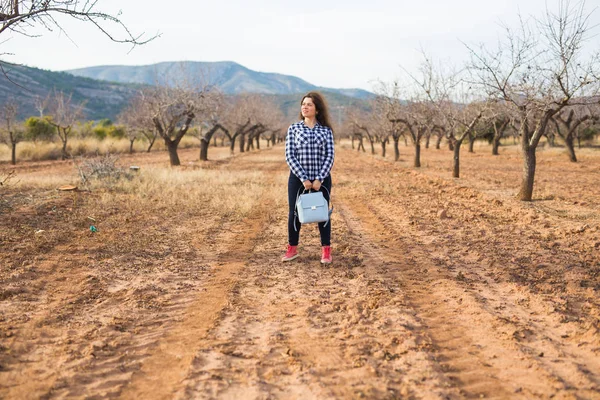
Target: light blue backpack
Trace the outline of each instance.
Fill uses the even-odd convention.
[[[328,203],[321,191],[311,192],[304,191],[301,195],[299,190],[296,202],[296,213],[301,224],[326,222],[325,227],[326,226],[333,211],[333,205],[330,209]],[[294,225],[296,232],[297,230],[295,223]],[[326,190],[328,188],[321,186]]]

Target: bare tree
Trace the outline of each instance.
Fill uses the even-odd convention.
[[[51,93],[48,93],[45,97],[37,96],[34,97],[34,104],[36,109],[39,113],[39,118],[43,118],[44,117],[44,113],[48,106],[50,99],[50,97]]]
[[[183,87],[159,86],[150,90],[146,97],[149,101],[152,120],[157,131],[163,139],[168,150],[171,165],[176,166],[180,165],[180,160],[177,152],[179,144],[189,129],[196,114],[202,107],[203,93],[199,92]]]
[[[422,101],[414,101],[416,102],[411,102],[400,109],[400,113],[390,122],[400,123],[404,124],[407,129],[415,150],[413,166],[417,168],[421,167],[420,154],[421,156],[421,141],[425,136],[432,126],[434,115],[434,111],[430,105]]]
[[[407,134],[410,138],[415,150],[413,165],[418,168],[421,166],[420,155],[421,157],[421,141],[433,127],[433,122],[435,114],[430,104],[426,101],[420,93],[410,93],[407,88],[402,89],[398,81],[395,81],[391,84],[380,82],[378,91],[381,106],[374,108],[380,112],[385,113],[394,141],[396,158],[398,156],[397,143],[403,130],[398,126],[404,126]],[[404,101],[400,99],[400,93],[403,93],[409,99]]]
[[[225,127],[229,127],[224,132],[230,141],[230,146],[231,154],[234,153],[236,139],[239,139],[239,151],[242,153],[246,151],[247,143],[247,139],[254,139],[257,134],[259,135],[267,131],[263,123],[268,118],[266,115],[269,111],[273,111],[273,104],[262,97],[254,94],[242,94],[236,96],[229,101],[224,108],[221,124]]]
[[[444,117],[439,114],[434,117],[433,124],[431,130],[431,134],[435,136],[436,140],[435,141],[435,147],[438,151],[441,147],[442,140],[448,136],[446,124]]]
[[[555,126],[557,134],[563,139],[571,162],[577,162],[574,147],[574,142],[577,130],[584,122],[589,120],[594,121],[598,121],[600,116],[597,112],[593,112],[591,107],[572,107],[566,107],[555,115],[552,120]]]
[[[589,14],[585,12],[585,1],[574,5],[566,0],[559,0],[557,13],[547,9],[543,18],[532,22],[521,19],[520,27],[516,30],[507,27],[505,39],[496,50],[490,50],[482,45],[477,48],[467,46],[471,55],[471,62],[469,68],[472,74],[472,82],[480,87],[492,99],[505,102],[512,107],[519,120],[519,130],[524,163],[522,180],[518,198],[524,201],[532,201],[536,164],[536,150],[541,138],[546,132],[553,117],[565,107],[578,104],[583,105],[593,102],[600,82],[600,57],[597,52],[589,57],[585,56],[584,45],[590,34]]]
[[[117,117],[117,123],[124,126],[125,132],[125,137],[129,140],[130,144],[129,149],[129,154],[131,154],[135,151],[133,149],[134,143],[141,135],[141,130],[135,125],[131,119],[130,120],[131,115],[125,112],[121,112]]]
[[[272,99],[263,96],[259,96],[253,108],[253,119],[255,123],[254,127],[248,132],[248,140],[246,150],[254,149],[254,144],[256,144],[256,148],[260,150],[260,140],[263,135],[271,130],[282,131],[284,126],[286,125],[286,120],[281,110],[278,105],[274,103]]]
[[[11,164],[16,165],[16,146],[23,138],[24,134],[24,130],[17,125],[16,121],[18,113],[18,107],[17,103],[13,101],[9,101],[3,105],[3,106],[0,110],[4,125],[6,130],[3,135],[0,135],[0,140],[11,147]]]
[[[155,87],[144,90],[139,99],[142,103],[141,108],[147,110],[148,116],[155,128],[164,141],[169,154],[170,164],[174,166],[180,165],[178,149],[179,144],[188,131],[197,115],[206,113],[213,103],[211,98],[216,91],[214,87],[205,83],[202,76],[198,77],[186,70],[182,64],[181,71],[175,75],[157,77]]]
[[[72,104],[72,94],[66,95],[61,91],[55,91],[50,100],[49,106],[50,116],[45,118],[50,125],[55,127],[57,134],[61,140],[62,144],[61,156],[63,160],[68,159],[67,148],[68,138],[70,137],[73,127],[77,121],[83,117],[83,108],[85,103]]]
[[[216,139],[216,134],[220,129],[225,135],[229,135],[229,131],[220,123],[221,118],[221,114],[225,106],[225,98],[219,93],[214,93],[211,99],[211,105],[204,108],[204,112],[198,116],[198,122],[193,132],[194,136],[200,140],[200,152],[199,159],[202,161],[208,161],[208,150],[210,142],[213,137]]]
[[[130,141],[130,154],[133,150],[133,142],[138,137],[142,136],[147,140],[148,144],[146,152],[150,152],[158,135],[158,131],[152,119],[150,101],[145,97],[149,94],[144,91],[140,91],[131,99],[128,106],[123,110],[119,116],[119,120],[127,127],[128,137]]]
[[[0,0],[0,35],[9,31],[28,36],[38,36],[34,29],[40,27],[51,31],[55,29],[64,31],[57,17],[61,15],[67,16],[93,25],[111,40],[120,43],[127,43],[134,46],[144,44],[157,37],[157,35],[145,39],[143,34],[136,35],[131,32],[118,16],[97,10],[98,1],[62,0]]]
[[[366,136],[371,146],[371,154],[373,155],[375,154],[374,141],[374,137],[371,133],[368,123],[362,122],[357,119],[352,119],[352,123],[355,129],[355,135],[359,140],[359,146],[358,150],[360,151],[361,147],[365,152],[363,140]]]
[[[206,130],[205,134],[201,135],[200,159],[202,161],[208,161],[208,150],[211,138],[220,130],[228,136],[229,132],[224,126],[222,126],[219,122],[215,122],[213,126]]]
[[[499,149],[501,140],[505,135],[506,131],[511,127],[511,118],[510,109],[503,103],[494,103],[496,104],[491,104],[487,111],[487,118],[488,124],[492,129],[493,135],[491,139],[492,147],[492,155],[499,155]]]
[[[376,139],[380,142],[382,149],[382,156],[386,157],[386,147],[390,142],[389,138],[392,138],[394,150],[394,160],[398,162],[400,154],[398,145],[400,137],[406,133],[404,125],[396,121],[395,118],[402,106],[397,93],[387,93],[389,94],[376,96],[371,102],[371,120],[376,132]]]
[[[436,66],[430,57],[423,52],[423,61],[420,67],[420,77],[408,73],[421,92],[414,96],[423,104],[427,104],[429,110],[427,125],[440,129],[440,117],[449,141],[449,146],[453,152],[453,177],[460,178],[460,154],[461,146],[465,138],[472,136],[475,129],[489,104],[475,97],[470,86],[466,85],[463,79],[463,71],[458,71],[452,67],[446,68],[441,65]],[[422,111],[421,115],[427,115],[426,111]]]

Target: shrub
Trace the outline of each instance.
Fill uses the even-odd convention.
[[[48,123],[47,118],[30,117],[25,121],[26,132],[25,134],[28,139],[34,141],[51,141],[54,137],[56,133],[55,127]]]
[[[124,177],[129,179],[132,176],[122,168],[117,166],[118,156],[109,153],[103,156],[84,160],[80,163],[75,163],[79,173],[80,178],[83,184],[86,185],[93,180],[99,180],[112,183]]]
[[[596,126],[589,126],[584,129],[579,133],[579,137],[581,141],[588,142],[593,142],[596,136],[597,137],[600,133],[600,127]]]
[[[108,132],[108,135],[113,138],[119,139],[124,138],[126,134],[125,127],[121,126],[120,126],[115,125],[111,126]]]
[[[93,128],[93,130],[95,137],[99,140],[104,140],[108,135],[109,130],[107,127],[101,126],[97,126]]]

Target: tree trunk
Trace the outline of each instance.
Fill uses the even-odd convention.
[[[385,159],[386,153],[386,148],[387,140],[383,140],[381,143],[382,153],[382,157],[384,157]]]
[[[353,151],[355,148],[355,140],[354,136],[352,136],[351,140],[352,146]]]
[[[133,154],[133,147],[135,139],[135,138],[131,139],[130,140],[129,154]]]
[[[393,138],[394,144],[394,149],[395,161],[398,161],[400,156],[399,147],[399,137],[395,137]]]
[[[499,155],[500,137],[501,136],[494,136],[492,144],[493,144],[492,151],[492,155]]]
[[[453,145],[453,175],[451,175],[455,178],[459,178],[460,176],[460,149],[462,144],[462,140],[456,140]]]
[[[63,143],[61,157],[62,160],[66,160],[68,158],[67,155],[67,138],[66,134],[64,138],[62,141]]]
[[[217,138],[216,134],[213,138],[213,146],[216,147],[217,147]]]
[[[240,153],[244,153],[245,149],[246,139],[245,134],[241,134],[240,137],[240,143],[239,150],[240,148]]]
[[[204,140],[204,138],[203,138],[200,143],[200,159],[201,161],[205,161],[209,160],[207,158],[209,143],[208,141]]]
[[[357,151],[360,151],[362,147],[362,151],[365,152],[365,148],[364,145],[362,136],[359,140],[358,148]]]
[[[375,155],[374,141],[373,139],[369,139],[371,147],[371,154],[374,155]]]
[[[180,161],[178,155],[177,150],[179,142],[170,140],[171,139],[165,139],[165,143],[167,147],[169,153],[170,163],[171,166],[178,166],[180,165]]]
[[[427,136],[426,134],[426,138],[425,147],[427,149],[429,149],[430,142],[430,138],[431,136],[429,133]]]
[[[259,134],[256,138],[256,146],[257,150],[260,150],[260,136]]]
[[[420,143],[417,142],[415,145],[414,165],[415,168],[419,168],[421,167],[420,158],[420,152],[421,148]]]
[[[436,142],[435,148],[439,150],[441,147],[441,142],[443,139],[443,135],[442,137],[441,135],[437,137]]]
[[[524,138],[522,138],[523,146],[522,144],[524,159],[523,172],[523,176],[520,190],[518,194],[518,198],[523,201],[531,201],[533,192],[534,181],[536,165],[536,151],[535,147],[530,147],[527,142]]]
[[[565,143],[569,157],[570,161],[573,162],[577,162],[577,160],[574,149],[574,139],[572,135],[568,135],[565,139]]]
[[[474,149],[475,137],[474,135],[469,135],[469,148],[468,152],[470,153],[474,153]]]
[[[12,165],[16,165],[16,149],[17,141],[11,141],[12,146],[11,157],[11,163]]]
[[[149,143],[150,142],[148,147],[147,150],[148,154],[151,150],[151,148],[152,148],[157,136],[156,135],[151,139],[149,139]]]
[[[555,134],[553,133],[549,133],[546,135],[549,147],[555,147]]]
[[[235,142],[237,137],[235,135],[231,137],[230,144],[230,154],[233,155],[234,153],[235,146]]]

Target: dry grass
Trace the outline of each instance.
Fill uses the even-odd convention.
[[[180,210],[184,213],[196,214],[204,210],[213,210],[219,215],[242,218],[250,212],[258,197],[264,196],[271,189],[264,185],[265,173],[249,171],[235,171],[171,168],[166,166],[143,168],[130,179],[108,180],[101,179],[90,181],[86,187],[99,195],[100,202],[93,207],[109,207],[118,204],[122,210]],[[52,190],[67,183],[82,186],[74,166],[68,174],[52,172],[45,173],[41,171],[20,177],[18,181],[13,183],[15,189],[31,189]]]
[[[73,138],[68,140],[67,151],[72,157],[82,156],[87,157],[106,154],[124,154],[129,152],[130,141],[126,139],[116,139],[108,138],[104,140],[99,140],[95,138],[87,138],[83,139]],[[33,161],[56,160],[61,158],[62,143],[60,141],[50,142],[30,142],[22,142],[17,145],[17,162],[22,161]],[[192,137],[184,137],[181,142],[179,148],[183,149],[199,147],[199,140]],[[10,161],[11,154],[10,149],[6,144],[0,144],[0,162],[5,161]],[[137,140],[134,143],[134,152],[145,152],[148,145],[147,141]],[[163,139],[157,138],[151,151],[166,151]]]
[[[125,201],[128,208],[134,208],[178,209],[193,213],[208,209],[216,211],[219,215],[228,215],[242,218],[250,212],[254,204],[254,198],[264,194],[267,188],[262,184],[265,175],[259,172],[245,171],[230,172],[221,170],[186,170],[173,168],[157,167],[143,170],[131,180],[121,180],[115,183],[110,189],[104,188],[102,199],[103,204],[114,204],[118,201]],[[95,183],[101,186],[103,183]]]

